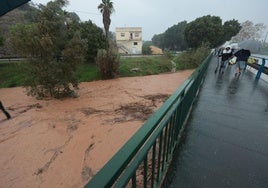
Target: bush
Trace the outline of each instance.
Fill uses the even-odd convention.
[[[184,52],[183,52],[177,57],[173,60],[176,62],[177,69],[182,69],[180,70],[187,69],[193,69],[199,66],[202,62],[208,55],[210,53],[210,49],[205,45],[203,45],[197,49],[191,50]]]
[[[100,75],[102,79],[110,79],[115,78],[118,74],[119,61],[119,57],[118,53],[113,50],[109,49],[108,50],[100,49],[102,50],[98,50],[98,52],[96,61],[99,71],[100,71]]]
[[[148,55],[152,54],[152,50],[150,46],[151,45],[143,44],[142,47],[142,54],[144,55]]]
[[[80,33],[77,29],[69,30],[66,21],[66,16],[64,11],[62,8],[66,5],[66,1],[57,0],[49,3],[45,6],[40,8],[40,13],[37,18],[37,22],[15,25],[10,31],[10,39],[12,46],[20,56],[27,57],[28,64],[26,72],[26,76],[24,86],[26,87],[28,94],[39,98],[48,97],[60,98],[66,96],[75,97],[75,89],[78,85],[78,81],[75,75],[76,70],[79,64],[83,62],[84,52],[85,47],[84,40],[81,40]]]

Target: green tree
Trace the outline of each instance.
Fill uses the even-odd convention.
[[[91,63],[95,62],[95,59],[97,55],[98,49],[107,49],[107,41],[103,33],[102,29],[97,26],[94,24],[89,20],[90,21],[82,22],[80,25],[81,33],[81,37],[86,40],[86,52],[85,57],[87,62]]]
[[[28,23],[32,22],[36,22],[38,21],[37,19],[39,16],[40,11],[34,4],[29,2],[29,3],[23,5],[19,7],[18,6],[18,10],[22,10],[24,14],[25,22],[29,22]]]
[[[142,54],[147,55],[153,54],[152,53],[152,51],[150,45],[152,44],[149,42],[144,42],[142,46]]]
[[[165,48],[164,43],[164,38],[165,36],[163,32],[162,34],[154,35],[152,39],[152,41],[153,45],[154,45],[162,49],[164,49]]]
[[[176,63],[178,69],[192,69],[198,67],[209,54],[211,50],[210,49],[206,44],[202,44],[201,46],[195,49],[191,49],[183,52],[178,56],[175,57],[175,59],[173,59]]]
[[[119,59],[120,58],[117,52],[118,51],[116,51],[112,49],[107,50],[103,49],[99,49],[101,50],[98,50],[96,61],[100,74],[101,78],[104,79],[110,79],[114,78],[118,75]]]
[[[67,16],[67,23],[68,21],[68,20],[74,22],[78,22],[76,23],[80,22],[80,17],[74,12],[65,12],[66,18]]]
[[[109,29],[111,21],[110,17],[111,15],[114,11],[113,2],[112,2],[109,0],[102,0],[102,2],[98,7],[98,8],[102,14],[103,18],[103,22],[105,31],[105,34],[108,41],[108,37]]]
[[[227,21],[223,24],[224,36],[223,35],[224,41],[228,41],[232,39],[231,38],[238,34],[242,27],[241,27],[240,23],[236,20],[232,19],[234,20]]]
[[[197,19],[187,24],[187,25],[185,29],[185,38],[189,46],[189,47],[196,48],[202,45],[203,44],[207,44],[211,47],[215,47],[221,44],[222,44],[224,39],[222,37],[224,32],[223,29],[222,25],[222,21],[220,17],[207,15]]]
[[[152,39],[154,45],[159,47],[163,49],[166,49],[174,51],[179,51],[184,50],[188,47],[187,46],[184,35],[184,31],[187,25],[187,23],[188,22],[185,21],[181,22],[176,25],[174,25],[166,30],[164,33],[158,35],[154,35],[154,36]]]
[[[167,29],[164,34],[165,34],[165,38],[164,43],[165,48],[166,48],[173,51],[180,51],[186,49],[187,46],[186,43],[184,36],[184,31],[187,25],[187,23],[188,22],[185,21],[181,22],[176,25],[172,26],[172,27]]]
[[[28,91],[28,94],[39,97],[44,97],[49,96],[57,98],[65,96],[74,96],[74,88],[78,87],[78,82],[74,74],[78,64],[82,62],[83,58],[83,51],[84,47],[78,31],[69,30],[67,22],[66,13],[61,9],[69,2],[66,0],[57,0],[47,3],[47,6],[40,6],[40,16],[37,18],[38,22],[27,24],[19,24],[13,27],[10,32],[10,38],[15,49],[22,55],[28,57],[29,65],[29,70],[25,85]]]

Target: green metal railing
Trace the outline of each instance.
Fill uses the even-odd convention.
[[[169,164],[172,158],[174,150],[179,142],[180,134],[182,131],[191,109],[193,103],[196,97],[202,82],[205,76],[206,71],[211,58],[211,54],[173,94],[143,125],[119,151],[105,165],[85,186],[85,188],[124,187],[159,187],[163,180]]]

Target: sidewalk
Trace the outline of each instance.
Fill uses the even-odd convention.
[[[212,58],[204,83],[186,129],[183,141],[179,149],[174,157],[175,159],[167,175],[167,181],[164,187],[203,188],[217,188],[221,187],[242,188],[257,188],[268,187],[268,83],[262,80],[255,80],[255,75],[247,69],[238,79],[234,75],[234,67],[227,69],[223,75],[214,74],[216,63],[216,58]]]

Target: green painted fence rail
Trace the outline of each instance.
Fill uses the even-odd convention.
[[[124,187],[160,187],[167,170],[172,158],[175,149],[179,141],[180,136],[197,95],[200,87],[205,76],[211,57],[210,54],[192,74],[171,96],[143,125],[130,139],[104,166],[85,186],[85,188]]]

